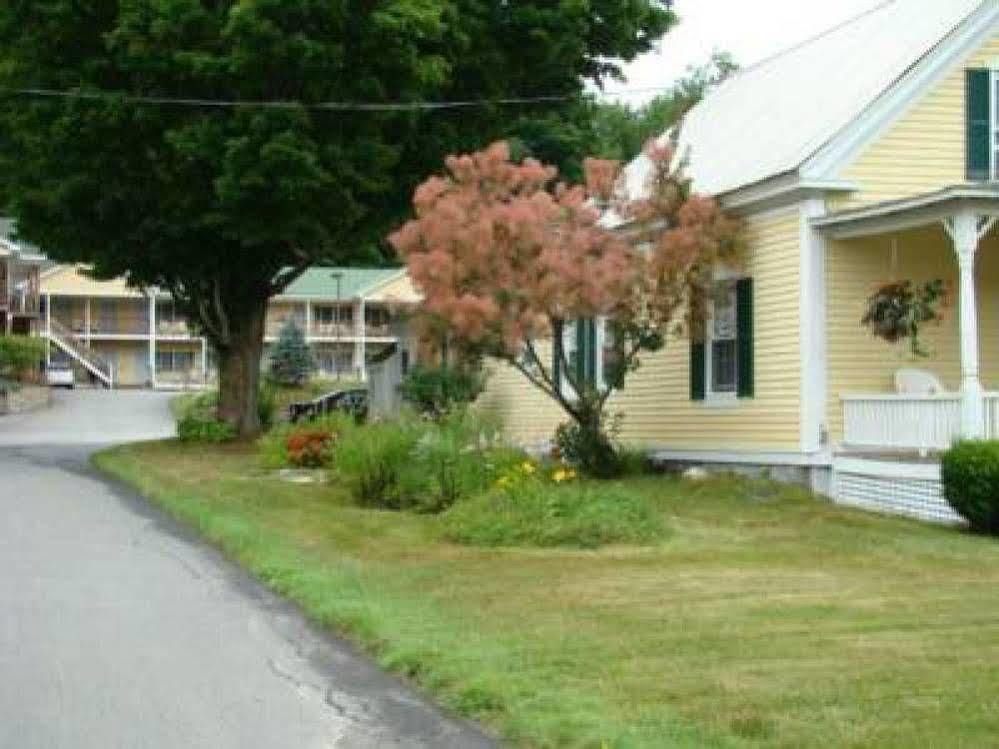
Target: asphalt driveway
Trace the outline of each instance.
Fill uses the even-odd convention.
[[[299,613],[137,497],[102,479],[89,468],[88,457],[96,445],[163,437],[172,434],[167,395],[144,392],[81,391],[59,394],[53,409],[22,416],[0,418],[0,748],[249,748],[288,749],[320,747],[487,747],[494,743],[473,727],[446,716],[409,686],[383,673],[347,645],[311,628]]]

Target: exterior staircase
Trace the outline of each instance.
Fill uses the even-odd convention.
[[[86,345],[85,341],[55,319],[50,319],[48,323],[47,339],[52,343],[90,372],[109,389],[114,387],[114,373],[112,365]]]

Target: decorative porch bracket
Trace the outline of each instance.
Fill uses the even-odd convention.
[[[984,216],[969,210],[963,210],[943,221],[944,227],[953,243],[959,266],[960,333],[962,385],[961,435],[967,439],[981,439],[985,434],[983,392],[980,380],[978,321],[975,279],[975,261],[978,247],[982,238],[996,225],[997,218],[993,216]]]

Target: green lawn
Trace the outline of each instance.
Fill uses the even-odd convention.
[[[467,549],[438,541],[437,519],[356,509],[336,487],[302,487],[282,483],[259,470],[250,448],[159,443],[115,449],[97,456],[97,465],[134,486],[215,542],[276,590],[296,600],[315,619],[356,639],[388,667],[418,680],[450,707],[485,722],[516,745],[596,747],[735,746],[839,747],[990,746],[999,734],[999,542],[948,530],[837,509],[793,489],[724,479],[700,484],[648,478],[628,482],[657,502],[673,531],[665,545],[651,549],[608,549],[598,552]]]

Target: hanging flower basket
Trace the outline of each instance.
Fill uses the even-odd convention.
[[[860,323],[875,336],[893,345],[904,340],[909,340],[912,357],[924,357],[928,355],[921,343],[920,334],[922,327],[927,324],[940,323],[949,304],[950,288],[946,282],[938,279],[917,284],[910,280],[889,283],[878,286],[867,301],[866,311]]]

